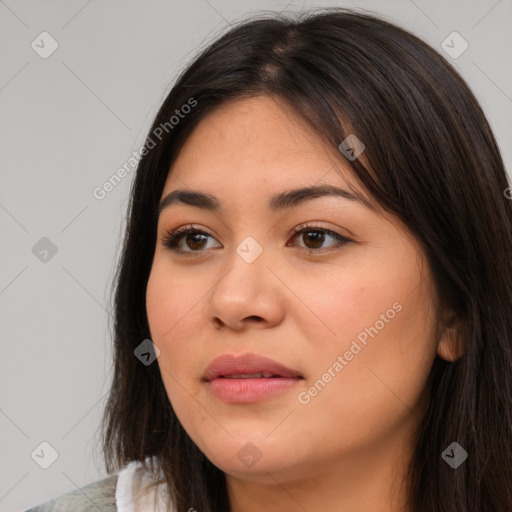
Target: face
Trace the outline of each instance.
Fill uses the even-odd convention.
[[[328,148],[293,112],[266,96],[226,103],[203,120],[189,137],[168,175],[162,198],[180,188],[214,196],[219,204],[217,210],[176,201],[161,210],[158,225],[158,237],[146,296],[147,314],[153,341],[161,351],[157,360],[169,400],[186,432],[209,459],[231,477],[264,481],[269,472],[285,481],[334,471],[340,461],[375,460],[400,450],[415,424],[428,375],[440,343],[436,333],[436,303],[427,264],[419,247],[398,219],[355,200],[336,195],[319,195],[275,206],[274,196],[303,187],[333,186],[365,196],[343,155]],[[268,358],[293,372],[253,358],[240,367],[230,361],[216,369],[224,376],[204,380],[210,363],[220,356],[243,356],[249,354]],[[169,242],[167,235],[188,226],[191,230]],[[266,378],[248,374],[265,369],[280,377]]]

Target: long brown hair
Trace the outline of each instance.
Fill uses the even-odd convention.
[[[509,185],[500,152],[485,116],[465,81],[443,57],[417,37],[376,14],[335,8],[290,15],[263,15],[240,22],[202,51],[178,78],[156,116],[132,185],[124,244],[115,279],[114,330],[114,374],[108,403],[104,413],[102,439],[107,471],[112,473],[134,459],[144,463],[149,456],[158,461],[177,511],[184,512],[193,507],[202,512],[229,512],[225,474],[208,460],[188,436],[178,420],[166,394],[157,363],[145,366],[134,355],[134,349],[150,335],[145,306],[145,293],[156,241],[157,211],[167,174],[185,140],[208,113],[228,100],[265,94],[273,95],[293,108],[334,148],[352,132],[365,144],[365,158],[349,162],[360,183],[382,207],[398,216],[420,242],[429,262],[432,278],[443,306],[452,310],[464,325],[464,355],[452,363],[436,357],[429,378],[430,402],[417,434],[414,457],[408,474],[409,506],[413,512],[508,512],[512,511],[512,204],[502,193]],[[444,461],[441,453],[455,441],[468,453],[468,459],[455,469]],[[184,113],[177,122],[169,121],[177,109]],[[195,106],[180,110],[186,104]]]

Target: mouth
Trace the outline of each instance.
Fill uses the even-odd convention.
[[[221,375],[216,378],[238,379],[242,379],[265,378],[285,378],[281,375],[269,373],[257,372],[256,373],[248,374],[241,374]]]
[[[298,371],[287,367],[282,364],[268,358],[254,354],[244,354],[238,357],[231,355],[224,355],[217,358],[209,365],[204,374],[203,379],[207,384],[210,390],[216,398],[226,403],[237,404],[258,402],[289,390],[305,379]]]
[[[299,372],[273,360],[266,357],[248,353],[237,356],[228,354],[220,356],[213,360],[207,368],[203,376],[203,380],[210,381],[218,378],[241,379],[268,378],[289,378],[298,379],[303,378]]]

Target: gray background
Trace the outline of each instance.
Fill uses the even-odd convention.
[[[0,0],[0,137],[1,161],[0,218],[2,233],[0,292],[2,356],[0,360],[0,511],[21,510],[105,476],[101,455],[95,436],[110,380],[109,294],[114,266],[119,250],[133,171],[102,200],[93,197],[93,189],[103,184],[140,147],[159,106],[179,72],[194,54],[233,22],[261,9],[292,10],[315,6],[349,6],[373,10],[417,34],[450,60],[465,78],[483,106],[500,146],[508,170],[512,159],[512,68],[510,58],[512,43],[512,0],[434,1],[416,0],[333,2],[201,0],[171,1],[116,0],[30,1]],[[470,44],[467,50],[455,60],[447,55],[440,44],[455,30]],[[45,30],[58,42],[58,49],[45,60],[30,46],[33,41],[48,49],[50,43],[38,36]],[[57,253],[42,262],[33,247],[45,236],[57,247]],[[36,461],[49,462],[50,450],[39,444],[46,440],[58,453],[58,458],[45,470]]]

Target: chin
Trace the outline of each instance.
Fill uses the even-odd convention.
[[[210,461],[224,472],[233,476],[255,479],[268,482],[270,474],[282,472],[290,467],[290,453],[294,452],[289,446],[276,439],[270,440],[262,436],[258,438],[248,429],[248,435],[240,435],[223,441],[219,443],[218,439],[212,439],[202,444],[206,445],[203,451]]]

